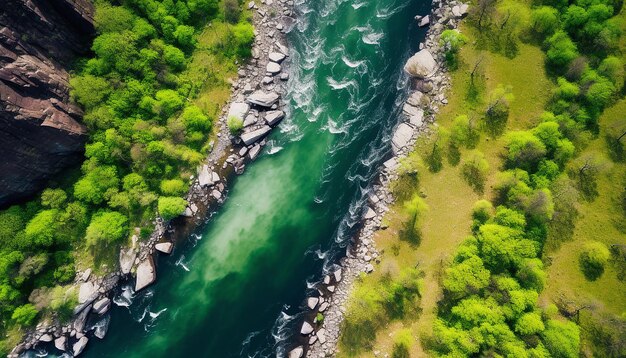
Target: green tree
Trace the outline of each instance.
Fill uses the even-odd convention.
[[[410,358],[410,350],[413,344],[414,339],[413,339],[411,331],[408,327],[404,329],[402,329],[395,333],[394,338],[392,354],[392,358]]]
[[[475,150],[468,154],[466,159],[464,161],[461,172],[463,177],[476,193],[483,194],[485,182],[489,171],[489,165],[483,153],[479,151]]]
[[[540,6],[532,11],[531,17],[532,29],[537,33],[544,37],[552,35],[559,27],[559,14],[558,10],[550,6]]]
[[[70,94],[72,99],[88,110],[93,109],[101,105],[106,98],[111,94],[111,85],[103,78],[97,77],[87,74],[86,75],[73,77],[70,80],[71,89]]]
[[[158,200],[158,209],[159,213],[164,220],[170,220],[182,214],[185,210],[187,205],[187,201],[181,198],[177,197],[160,197]]]
[[[487,222],[492,216],[493,210],[493,206],[491,202],[485,199],[481,199],[475,203],[473,209],[472,214],[472,218],[480,224]]]
[[[508,151],[507,156],[507,165],[512,168],[519,168],[534,171],[534,170],[542,159],[546,156],[547,150],[545,144],[536,136],[532,133],[527,131],[515,131],[509,133],[507,136],[507,147]]]
[[[52,189],[48,188],[43,191],[41,195],[41,201],[43,206],[48,207],[54,209],[60,209],[67,200],[67,194],[61,189]]]
[[[94,247],[102,245],[107,246],[118,242],[128,234],[128,218],[119,212],[111,211],[100,211],[94,214],[88,227],[87,227],[85,240],[86,239],[87,246]]]
[[[583,250],[579,256],[579,262],[581,270],[587,279],[594,281],[598,279],[602,275],[610,257],[610,253],[607,247],[603,243],[596,241],[585,243]]]
[[[490,271],[485,268],[480,257],[476,256],[472,256],[462,261],[454,264],[447,269],[443,283],[444,288],[454,297],[457,298],[477,293],[488,285],[490,280]]]
[[[497,136],[503,133],[508,120],[510,104],[514,99],[511,87],[507,86],[498,85],[498,87],[490,93],[488,106],[485,110],[485,125],[488,132],[493,136]]]
[[[563,322],[555,320],[549,320],[546,325],[546,329],[541,334],[541,336],[545,346],[552,356],[556,358],[579,358],[580,334],[579,326],[572,322]]]
[[[223,3],[224,18],[231,24],[235,24],[239,22],[241,11],[238,0],[225,0]]]
[[[450,69],[456,69],[458,66],[458,62],[457,55],[462,45],[464,45],[468,41],[467,37],[462,34],[457,30],[453,29],[449,29],[442,32],[440,38],[440,44],[445,51],[445,55],[446,61]]]
[[[114,6],[104,3],[99,6],[96,6],[94,20],[97,30],[100,34],[110,32],[121,32],[127,30],[131,30],[135,17],[129,9],[121,6]]]
[[[404,207],[408,216],[408,220],[402,233],[402,238],[414,245],[418,245],[421,240],[421,224],[422,218],[428,209],[428,206],[424,200],[418,195],[414,195],[409,201],[405,202]]]
[[[181,196],[187,193],[188,188],[182,180],[178,179],[173,179],[171,180],[163,180],[160,185],[161,192],[165,195],[170,196]]]
[[[518,318],[515,324],[515,331],[522,335],[528,335],[537,334],[543,331],[545,327],[540,314],[536,312],[530,312],[524,314]]]
[[[58,210],[54,209],[40,211],[30,220],[26,226],[24,233],[29,243],[37,247],[49,247],[53,245],[57,236]]]
[[[184,108],[181,116],[186,129],[189,131],[199,131],[203,133],[207,133],[210,129],[212,125],[211,119],[198,107],[194,105],[191,105]]]
[[[247,58],[251,56],[251,46],[254,40],[254,30],[251,24],[247,22],[239,22],[238,24],[232,27],[232,31],[234,42],[234,47],[236,50],[236,55],[241,58]]]
[[[107,196],[107,192],[111,189],[118,189],[119,181],[115,167],[111,166],[97,166],[92,168],[86,168],[86,174],[78,181],[74,184],[74,194],[76,198],[88,203],[99,204],[103,202]]]
[[[38,313],[37,309],[31,304],[26,304],[16,308],[11,315],[11,319],[17,323],[23,326],[30,326],[34,321]]]
[[[549,64],[555,69],[566,68],[570,63],[572,61],[579,56],[578,50],[576,45],[564,31],[559,30],[546,41],[546,45],[548,49],[546,53]]]

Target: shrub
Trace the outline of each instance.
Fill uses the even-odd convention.
[[[487,200],[481,199],[475,203],[473,209],[472,214],[472,218],[482,224],[489,220],[492,216],[493,206],[491,202]]]
[[[572,61],[578,57],[578,50],[576,45],[564,31],[559,30],[546,41],[548,49],[546,53],[549,64],[555,69],[566,68],[570,63]]]
[[[158,200],[158,209],[159,213],[164,220],[170,220],[182,214],[185,210],[187,205],[187,201],[181,198],[177,197],[160,197]]]
[[[579,326],[572,322],[563,322],[555,320],[549,320],[546,325],[546,329],[541,334],[542,339],[547,349],[553,357],[566,358],[579,358],[580,334]]]
[[[254,39],[254,29],[250,23],[246,22],[240,22],[232,28],[233,37],[235,42],[236,55],[241,58],[247,58],[251,56],[251,46]]]
[[[393,349],[392,354],[392,358],[410,358],[410,350],[413,344],[414,339],[413,339],[411,330],[408,328],[403,329],[395,333],[394,338]]]
[[[581,270],[587,279],[593,281],[599,278],[603,273],[606,265],[610,257],[610,253],[607,247],[603,243],[596,241],[586,243],[579,257],[579,262]]]
[[[34,305],[30,304],[26,304],[16,308],[13,312],[11,318],[13,320],[17,323],[23,326],[30,326],[33,322],[37,316],[38,312]]]
[[[463,177],[476,193],[482,194],[484,190],[484,186],[489,169],[489,165],[483,153],[475,150],[469,153],[462,166],[462,170],[461,170]]]
[[[119,212],[111,211],[100,211],[93,216],[89,225],[86,231],[86,241],[88,246],[93,247],[100,245],[105,245],[116,243],[118,242],[126,236],[128,232],[128,218]]]
[[[440,43],[444,50],[445,54],[446,61],[450,69],[456,69],[458,66],[457,54],[462,45],[464,45],[468,41],[467,37],[466,37],[457,30],[452,29],[448,29],[443,31],[440,37]]]
[[[67,199],[67,194],[61,189],[45,189],[41,195],[41,202],[43,206],[48,207],[54,209],[59,209],[64,204]]]
[[[530,132],[524,131],[517,131],[511,132],[507,135],[507,147],[508,151],[507,158],[507,165],[512,168],[519,168],[530,171],[534,171],[539,162],[544,158],[547,152],[545,145],[542,141]]]
[[[229,116],[227,120],[227,125],[231,134],[235,136],[241,133],[243,129],[243,121],[242,119],[235,116]]]
[[[532,11],[531,17],[532,27],[534,31],[543,36],[547,36],[552,34],[558,29],[559,25],[559,14],[558,10],[552,7],[548,6],[540,6]]]
[[[414,195],[409,201],[405,202],[404,207],[408,215],[409,219],[406,223],[403,231],[401,234],[401,238],[414,245],[418,245],[421,239],[421,231],[420,227],[421,219],[428,209],[428,206],[424,200],[418,195]]]
[[[163,180],[160,185],[161,192],[165,195],[170,196],[181,196],[186,193],[188,189],[184,182],[179,179],[173,179],[171,180]]]

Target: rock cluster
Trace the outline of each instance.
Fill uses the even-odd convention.
[[[386,229],[381,220],[394,200],[389,189],[390,182],[397,179],[397,169],[401,159],[413,150],[417,136],[426,129],[425,124],[432,123],[440,105],[446,104],[445,90],[451,85],[446,71],[444,54],[437,41],[442,31],[448,28],[456,28],[460,19],[467,14],[468,6],[457,1],[433,0],[433,10],[431,15],[415,17],[421,27],[430,25],[426,39],[420,46],[420,51],[408,60],[404,70],[412,77],[412,86],[411,93],[403,107],[402,120],[395,129],[392,138],[393,157],[384,162],[379,178],[379,184],[373,186],[368,198],[368,204],[363,214],[364,226],[348,249],[345,257],[341,259],[333,273],[325,275],[318,287],[319,296],[306,298],[306,307],[315,313],[320,312],[324,314],[323,322],[304,322],[299,333],[308,336],[308,346],[299,346],[290,351],[290,356],[298,357],[297,353],[306,351],[306,357],[324,357],[335,356],[337,352],[337,344],[349,294],[354,281],[362,272],[369,273],[374,271],[380,255],[375,246],[374,235],[376,231]],[[315,328],[309,332],[308,326]]]

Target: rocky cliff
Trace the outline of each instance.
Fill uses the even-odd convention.
[[[63,169],[80,161],[87,128],[80,123],[81,110],[69,102],[68,68],[77,56],[85,54],[89,49],[94,30],[93,25],[93,4],[88,0],[1,0],[0,5],[0,207],[33,193],[44,185],[46,180]]]

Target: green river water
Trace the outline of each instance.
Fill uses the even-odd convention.
[[[294,334],[302,321],[303,301],[310,286],[343,254],[363,209],[364,197],[382,162],[389,156],[391,131],[398,120],[400,103],[406,96],[406,80],[400,72],[405,61],[415,51],[424,34],[416,26],[413,15],[427,13],[431,3],[423,0],[319,0],[296,3],[298,24],[288,36],[291,44],[291,66],[286,120],[272,134],[263,155],[231,184],[226,203],[197,233],[178,246],[170,257],[159,257],[157,284],[134,296],[128,288],[116,297],[108,335],[101,341],[94,337],[83,354],[87,357],[281,357],[294,345]]]

